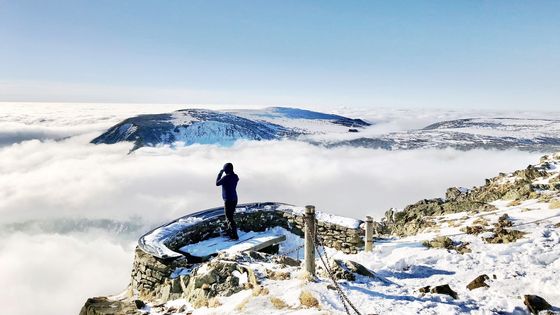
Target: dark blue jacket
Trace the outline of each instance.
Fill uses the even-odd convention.
[[[223,200],[237,200],[238,198],[236,191],[236,187],[239,180],[239,177],[234,173],[230,174],[226,174],[226,175],[222,177],[222,173],[219,173],[216,182],[216,186],[222,186],[222,196]]]

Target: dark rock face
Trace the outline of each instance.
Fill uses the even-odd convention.
[[[503,228],[510,227],[513,225],[511,220],[510,219],[508,214],[506,213],[505,213],[497,219],[499,220],[498,221],[496,225],[497,228]]]
[[[330,268],[333,273],[335,278],[341,280],[356,281],[356,275],[359,275],[372,278],[377,277],[374,273],[362,265],[356,262],[348,260],[333,259],[330,263]]]
[[[539,296],[535,295],[524,295],[524,303],[527,307],[530,313],[535,315],[544,310],[550,310],[552,307],[546,300]]]
[[[430,292],[432,293],[439,294],[445,294],[450,296],[454,299],[457,299],[458,297],[457,293],[451,289],[449,285],[447,284],[443,285],[441,285],[433,287]]]
[[[300,261],[287,256],[277,256],[273,258],[273,262],[277,264],[288,266],[296,267],[300,266],[301,262]]]
[[[466,226],[460,230],[468,234],[472,234],[477,235],[483,232],[484,232],[484,227],[480,225],[475,225],[471,226]]]
[[[423,243],[426,247],[431,248],[453,249],[453,242],[449,237],[445,236],[439,236],[430,241],[427,241]]]
[[[485,274],[484,274],[477,277],[473,280],[466,286],[469,290],[473,290],[482,287],[488,287],[488,286],[485,281],[489,279],[489,277]]]
[[[457,293],[451,289],[449,285],[445,284],[446,285],[441,285],[433,287],[427,286],[419,288],[418,291],[419,292],[423,294],[431,293],[436,294],[443,294],[451,296],[453,299],[457,299],[458,297]]]
[[[430,286],[424,286],[426,287],[422,287],[418,289],[419,292],[425,294],[430,292]]]
[[[453,242],[453,240],[446,236],[438,236],[431,240],[423,242],[423,245],[429,248],[437,248],[441,249],[454,250],[462,254],[472,252],[468,245],[470,243]]]
[[[111,300],[105,297],[98,297],[94,298],[89,298],[84,305],[80,311],[80,315],[113,315],[117,314],[122,315],[138,315],[143,314],[139,309],[138,305],[134,301],[128,300]]]
[[[493,231],[494,235],[490,237],[483,239],[488,243],[496,244],[509,243],[514,242],[523,237],[525,234],[524,232],[516,230],[509,230],[504,228],[498,227]]]

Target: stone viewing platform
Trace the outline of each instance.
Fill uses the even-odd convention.
[[[129,295],[149,299],[157,298],[163,300],[172,299],[174,295],[185,291],[188,283],[180,283],[184,280],[188,282],[188,277],[194,265],[203,261],[205,257],[194,257],[184,251],[200,243],[204,245],[224,241],[220,235],[220,230],[225,223],[224,208],[220,207],[193,213],[151,230],[139,239],[132,270]],[[239,204],[236,211],[236,220],[240,235],[261,235],[272,229],[281,229],[292,238],[296,238],[302,245],[304,233],[304,208],[282,203],[270,202]],[[317,235],[322,241],[324,246],[331,247],[349,254],[356,253],[363,248],[364,221],[332,215],[317,211],[316,215]],[[285,239],[285,235],[280,235],[276,232],[271,232],[270,236],[276,234],[280,239],[266,248],[259,248],[260,252],[277,253],[279,248],[278,243]]]
[[[225,223],[223,206],[194,213],[182,217],[148,232],[139,239],[139,248],[145,252],[157,258],[164,259],[172,259],[186,256],[180,249],[188,245],[196,243],[212,238],[220,236],[220,232]],[[247,232],[261,232],[274,227],[281,227],[298,236],[303,236],[304,223],[303,218],[304,208],[282,203],[270,202],[239,204],[236,210],[236,220],[239,230]],[[364,230],[360,227],[364,221],[332,215],[317,211],[317,233],[325,245],[349,254],[356,253],[363,245],[362,235]]]

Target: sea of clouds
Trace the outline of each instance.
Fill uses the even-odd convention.
[[[279,201],[298,205],[313,204],[320,210],[335,214],[359,218],[369,214],[379,219],[390,206],[399,208],[423,198],[443,197],[446,187],[480,185],[487,178],[502,172],[515,170],[537,161],[541,153],[474,150],[470,151],[442,150],[392,151],[357,148],[328,149],[296,141],[251,142],[241,141],[228,148],[204,145],[151,148],[143,148],[128,155],[132,144],[94,145],[88,142],[114,124],[127,117],[142,113],[164,112],[185,107],[177,105],[17,104],[0,104],[0,281],[10,286],[0,296],[1,312],[9,314],[77,314],[87,297],[119,293],[128,282],[136,238],[150,228],[190,212],[221,205],[220,191],[214,184],[216,174],[225,162],[233,162],[241,179],[238,188],[241,203],[257,201]],[[378,123],[364,132],[370,134],[422,127],[439,120],[498,115],[494,113],[405,110],[363,110],[340,108],[332,111]],[[507,113],[514,117],[520,113]]]

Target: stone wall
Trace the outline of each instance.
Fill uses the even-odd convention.
[[[137,246],[131,275],[130,292],[131,296],[136,296],[149,299],[158,298],[162,295],[161,289],[167,283],[175,281],[171,279],[172,272],[179,267],[188,268],[192,267],[185,257],[172,260],[159,259],[143,251]],[[245,231],[262,231],[272,227],[279,226],[303,238],[304,232],[304,220],[301,214],[288,211],[270,210],[259,211],[248,211],[236,213],[236,221],[240,230]],[[353,228],[327,222],[317,221],[317,228],[318,235],[326,247],[331,247],[349,254],[358,252],[364,246],[363,239],[364,231],[360,228]],[[176,251],[183,246],[217,236],[221,227],[225,225],[225,219],[222,215],[212,219],[205,220],[197,224],[191,225],[168,240],[166,246]]]
[[[170,277],[172,272],[176,269],[182,267],[187,269],[190,265],[185,258],[181,258],[172,260],[162,260],[142,251],[138,246],[135,251],[135,256],[131,273],[130,292],[130,296],[137,296],[143,299],[151,299],[158,296],[160,293],[159,291],[161,287]]]
[[[304,233],[304,223],[303,216],[298,213],[280,210],[262,210],[260,211],[249,211],[236,213],[236,222],[240,230],[245,231],[254,231],[259,232],[271,227],[280,226],[297,235],[303,237]],[[363,239],[364,230],[360,228],[353,228],[322,221],[317,221],[317,231],[318,235],[323,242],[325,246],[331,247],[349,254],[356,254],[364,244]],[[225,219],[222,215],[214,219],[206,220],[198,224],[193,225],[178,233],[166,242],[166,246],[175,251],[188,244],[196,243],[206,239],[218,236],[220,228],[225,225]]]

